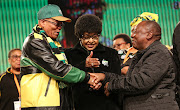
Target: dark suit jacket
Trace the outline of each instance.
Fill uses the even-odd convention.
[[[172,56],[170,54],[168,49],[158,41],[153,42],[149,47],[144,50],[138,51],[134,58],[130,66],[126,77],[123,77],[112,74],[106,74],[106,80],[110,80],[108,88],[108,90],[112,92],[117,90],[120,92],[125,94],[124,106],[124,110],[179,110],[177,103],[175,100],[175,89],[176,85],[174,81],[175,79],[175,74]]]

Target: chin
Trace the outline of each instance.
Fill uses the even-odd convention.
[[[92,51],[90,50],[94,50],[94,48],[87,48],[87,50]]]
[[[50,37],[55,40],[58,36],[52,36],[54,37]]]

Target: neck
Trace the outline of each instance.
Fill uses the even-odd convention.
[[[15,74],[20,74],[20,68],[16,68],[16,69],[11,68],[10,71],[11,72]]]

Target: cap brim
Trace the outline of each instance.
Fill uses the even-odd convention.
[[[55,17],[51,17],[54,19],[60,21],[71,22],[71,19],[61,16],[57,16]]]

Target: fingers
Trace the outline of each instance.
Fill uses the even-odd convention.
[[[104,80],[105,78],[105,74],[103,73],[89,73],[90,75],[96,77],[95,81],[94,81],[96,84],[99,83],[99,82]]]
[[[100,63],[99,59],[97,58],[88,58],[87,56],[86,61],[86,67],[99,67]]]
[[[88,62],[90,63],[92,67],[99,67],[100,63],[98,58],[93,58],[95,59],[91,58],[92,59]]]
[[[101,82],[97,83],[98,84],[94,83],[94,85],[91,85],[89,86],[95,90],[99,90],[101,88],[102,84]]]
[[[104,90],[104,92],[106,96],[109,96],[110,95],[110,91],[109,93],[108,88],[109,82],[107,82],[104,87],[105,92]]]
[[[93,51],[91,51],[89,56],[87,57],[92,58],[93,54]]]
[[[109,96],[110,94],[110,92],[106,89],[104,92],[106,96]]]
[[[94,88],[95,90],[99,90],[100,87],[101,89],[102,83],[100,82],[96,84]]]
[[[95,86],[95,83],[94,83],[96,79],[96,77],[92,75],[90,75],[90,80],[89,78],[88,84]]]
[[[104,80],[105,76],[105,74],[103,73],[89,73],[91,78],[90,79],[92,80],[90,84],[92,85],[90,87],[94,89],[95,90],[99,90],[100,87],[101,89],[102,83],[100,81]]]
[[[86,59],[86,65],[85,63],[86,67],[91,67],[89,68],[95,67],[99,67],[100,63],[99,59],[97,58],[92,58],[93,56],[93,52],[92,50],[90,54]]]
[[[92,67],[94,66],[94,63],[91,63]]]

